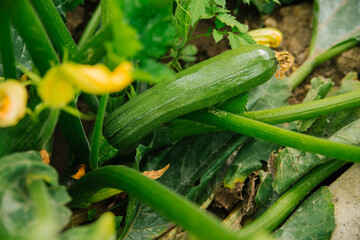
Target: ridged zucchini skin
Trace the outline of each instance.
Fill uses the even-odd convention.
[[[136,97],[108,115],[105,119],[103,127],[103,134],[110,144],[119,149],[126,148],[131,146],[147,135],[160,125],[177,117],[206,107],[235,96],[250,89],[262,84],[272,77],[276,70],[277,62],[274,52],[270,48],[259,45],[250,45],[231,50],[197,64],[185,70],[175,74],[173,78],[164,81]]]

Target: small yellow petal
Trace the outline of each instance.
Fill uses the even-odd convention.
[[[41,150],[40,153],[43,164],[44,163],[48,165],[50,164],[50,158],[49,153],[45,150]]]
[[[17,124],[19,120],[25,116],[26,112],[27,99],[28,97],[26,88],[22,84],[16,80],[11,79],[0,83],[0,127],[7,127],[12,126]]]
[[[71,176],[73,178],[77,180],[81,178],[81,177],[85,175],[85,166],[87,165],[83,164],[79,164],[78,170],[76,174]]]

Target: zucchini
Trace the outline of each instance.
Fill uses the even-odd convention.
[[[276,70],[277,62],[274,51],[267,47],[259,45],[248,45],[237,49],[231,50],[197,64],[187,69],[176,74],[170,79],[164,81],[131,100],[107,116],[104,121],[103,134],[110,144],[120,149],[130,147],[164,123],[177,117],[203,108],[212,105],[240,94],[249,90],[265,82],[272,77]]]

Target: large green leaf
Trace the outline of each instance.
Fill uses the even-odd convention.
[[[285,223],[281,228],[274,232],[273,236],[278,239],[289,240],[305,240],[309,239],[326,240],[330,239],[331,234],[335,227],[334,210],[334,206],[332,202],[331,194],[327,187],[322,187],[305,201],[299,207]]]
[[[114,216],[110,213],[105,213],[94,223],[89,225],[73,228],[67,231],[62,235],[60,239],[63,240],[80,240],[84,239],[89,240],[114,240],[115,238],[115,220]]]
[[[39,236],[34,236],[31,234],[45,234],[44,237],[48,234],[52,235],[61,230],[69,222],[71,213],[64,205],[71,200],[67,193],[65,187],[58,185],[58,178],[56,170],[50,166],[43,163],[39,152],[31,151],[29,152],[17,153],[0,158],[0,225],[0,239],[44,239]],[[38,220],[40,217],[37,212],[37,206],[29,189],[29,183],[35,179],[42,179],[48,184],[47,189],[47,197],[51,207],[51,218],[46,222],[50,223],[44,226],[38,225],[42,222]],[[45,233],[41,233],[35,229],[47,228]]]
[[[277,80],[274,75],[270,80],[254,89],[250,90],[247,108],[248,109],[253,111],[274,108],[287,105],[287,100],[291,93],[291,89],[287,77],[283,80]]]
[[[256,140],[242,147],[235,158],[233,163],[230,167],[224,179],[224,186],[233,189],[236,183],[244,183],[250,173],[257,170],[261,168],[263,164],[263,162],[267,162],[272,151],[276,150],[280,147],[278,145],[262,141],[263,140]]]
[[[31,58],[26,48],[22,38],[19,35],[16,30],[12,27],[11,26],[11,30],[14,48],[14,52],[15,60],[17,63],[22,65],[28,69],[31,69],[32,65],[31,60]],[[1,57],[0,58],[0,76],[3,76],[3,67]]]
[[[327,138],[330,136],[329,140],[349,144],[359,144],[360,139],[358,138],[360,129],[360,121],[357,120],[360,118],[360,109],[358,108],[351,109],[329,114],[318,119],[309,132],[309,134]],[[279,193],[283,192],[298,179],[314,167],[329,160],[329,159],[319,155],[304,152],[290,148],[286,148],[281,151],[276,159],[276,174],[274,182],[274,189]],[[345,77],[339,90],[339,93],[344,93],[348,90],[356,90],[356,86],[359,86],[358,81],[353,79],[355,77],[351,75]]]
[[[312,55],[317,55],[329,49],[334,46],[351,38],[355,38],[360,36],[360,1],[356,0],[315,0],[314,15],[314,30],[311,49]]]
[[[286,148],[281,151],[276,159],[276,174],[275,179],[273,185],[274,189],[279,193],[283,192],[298,179],[314,167],[322,163],[329,161],[330,159],[323,156],[305,152],[290,148]],[[342,128],[330,137],[329,140],[347,144],[360,145],[360,118]]]
[[[238,139],[242,137],[232,133],[225,132],[197,136],[186,138],[176,144],[161,151],[157,151],[146,155],[142,161],[147,164],[144,170],[154,169],[158,169],[170,163],[170,167],[159,180],[163,184],[173,189],[183,195],[187,195],[190,191],[192,196],[198,195],[196,191],[202,192],[203,188],[196,188],[199,182],[204,181],[203,177],[205,173],[212,176],[218,169],[213,167],[222,165],[235,149],[243,142]],[[157,236],[169,226],[170,222],[152,211],[150,208],[142,205],[141,210],[136,220],[128,237],[130,239],[144,239]]]

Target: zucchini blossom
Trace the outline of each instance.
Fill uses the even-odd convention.
[[[27,91],[25,87],[19,81],[10,79],[0,83],[0,127],[7,127],[16,125],[19,121],[21,119],[25,116],[28,97]]]
[[[260,28],[248,32],[249,35],[255,40],[257,44],[264,45],[273,48],[275,48],[279,46],[282,40],[282,34],[278,29],[270,28]]]

